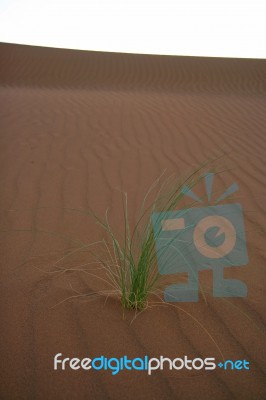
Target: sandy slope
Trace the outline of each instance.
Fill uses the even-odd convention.
[[[264,322],[265,300],[263,296],[265,273],[265,201],[266,117],[265,108],[266,62],[259,60],[242,60],[128,55],[61,50],[2,44],[0,48],[0,88],[1,264],[1,350],[2,370],[1,399],[105,399],[238,399],[261,400],[266,398]],[[128,192],[130,209],[133,217],[148,187],[164,169],[180,174],[214,154],[219,154],[222,147],[229,154],[223,161],[228,171],[216,178],[215,197],[235,180],[241,187],[236,197],[244,206],[250,263],[246,267],[226,272],[245,281],[249,290],[248,298],[227,301],[207,295],[207,306],[202,298],[198,304],[182,304],[182,309],[171,307],[155,307],[143,313],[131,324],[133,316],[130,312],[123,320],[120,305],[114,300],[88,302],[85,296],[51,307],[74,293],[70,286],[83,293],[102,288],[98,281],[81,273],[71,273],[58,276],[44,273],[35,267],[50,271],[54,262],[71,249],[100,238],[102,233],[90,217],[63,208],[85,209],[88,205],[102,215],[109,206],[111,218],[119,230],[121,226],[121,189]],[[54,372],[52,368],[53,355],[60,352],[67,356],[141,356],[145,355],[174,357],[181,356],[222,358],[219,350],[200,324],[207,328],[226,358],[250,360],[251,371],[177,372],[157,371],[150,377],[141,372],[121,373],[112,377],[109,372],[92,373],[77,371]],[[86,263],[87,253],[80,252],[67,259],[63,265],[71,267]],[[202,283],[211,287],[211,274],[201,274]],[[187,313],[191,313],[200,323],[195,322]]]

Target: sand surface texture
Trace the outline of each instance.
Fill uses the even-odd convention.
[[[0,44],[0,88],[1,276],[1,398],[7,400],[141,399],[150,400],[180,399],[261,400],[266,399],[265,376],[265,291],[266,111],[266,62],[262,60],[245,60],[133,55],[76,51]],[[214,196],[218,197],[232,182],[238,182],[240,189],[235,198],[244,209],[249,261],[247,266],[226,270],[226,275],[244,280],[248,288],[248,297],[228,299],[214,298],[212,294],[212,272],[200,273],[201,283],[209,290],[205,301],[201,295],[198,303],[177,304],[178,307],[154,305],[132,321],[135,312],[127,312],[123,320],[121,305],[116,299],[77,297],[56,305],[67,297],[106,289],[105,284],[81,271],[51,274],[55,262],[84,243],[100,240],[104,234],[91,216],[70,209],[84,209],[91,207],[102,216],[109,207],[110,218],[118,231],[122,229],[121,189],[127,192],[130,212],[133,219],[149,186],[166,169],[168,173],[183,174],[212,156],[221,154],[221,149],[227,154],[221,162],[227,171],[217,176],[214,185]],[[150,376],[140,371],[123,371],[114,376],[108,371],[53,371],[53,356],[60,352],[66,357],[104,356],[155,357],[213,357],[222,361],[221,351],[225,359],[248,359],[252,368],[248,371],[226,371],[219,369],[212,371],[156,371]],[[59,267],[81,269],[89,260],[84,248],[58,262]],[[199,186],[198,193],[203,193],[205,189]]]

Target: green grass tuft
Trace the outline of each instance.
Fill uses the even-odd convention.
[[[104,256],[100,257],[96,254],[96,258],[105,270],[109,282],[119,295],[123,307],[127,309],[142,310],[147,306],[150,294],[155,293],[158,288],[159,281],[161,276],[158,271],[156,257],[156,237],[152,228],[151,216],[153,212],[165,212],[176,209],[184,195],[181,190],[184,185],[192,188],[202,180],[206,171],[206,167],[210,167],[210,161],[193,170],[189,175],[182,179],[177,180],[173,177],[166,178],[164,173],[154,182],[146,194],[140,209],[139,215],[134,224],[132,230],[129,222],[127,193],[123,194],[123,218],[124,224],[122,236],[115,233],[110,225],[107,211],[104,220],[93,214],[97,221],[106,232],[108,239],[103,241],[104,249]]]

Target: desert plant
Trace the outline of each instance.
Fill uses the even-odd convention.
[[[160,277],[157,266],[156,255],[156,240],[158,233],[154,233],[152,226],[151,217],[154,212],[166,212],[176,208],[185,194],[184,187],[191,189],[203,178],[206,167],[210,163],[207,162],[194,170],[182,179],[176,179],[173,176],[166,178],[164,173],[154,182],[146,194],[142,203],[139,214],[136,221],[131,228],[129,221],[127,193],[123,193],[123,214],[124,226],[122,235],[117,234],[110,225],[108,214],[106,210],[105,218],[101,219],[94,213],[92,213],[97,221],[107,234],[107,240],[104,239],[102,243],[104,247],[104,255],[100,257],[97,252],[93,254],[106,272],[107,279],[119,296],[123,307],[128,309],[141,310],[146,307],[149,295],[157,290]]]

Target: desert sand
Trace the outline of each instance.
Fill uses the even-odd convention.
[[[0,88],[1,266],[1,398],[7,400],[141,399],[150,400],[169,399],[262,400],[266,398],[265,373],[265,292],[266,108],[266,60],[157,56],[91,52],[0,44]],[[106,301],[100,297],[90,302],[88,297],[79,295],[102,289],[101,283],[81,272],[50,274],[56,261],[82,244],[102,239],[102,232],[91,216],[71,210],[91,208],[102,216],[109,207],[111,219],[119,231],[122,223],[120,190],[128,192],[129,206],[133,219],[148,188],[163,171],[180,175],[221,151],[225,152],[224,164],[226,171],[216,177],[214,189],[216,198],[234,181],[241,188],[234,198],[242,204],[244,211],[249,263],[226,271],[226,275],[243,280],[249,289],[247,298],[221,299],[212,297],[212,273],[207,271],[201,274],[201,281],[209,290],[206,303],[201,295],[199,302],[151,307],[133,319],[135,314],[129,311],[123,315],[120,303],[111,297]],[[61,352],[65,357],[128,356],[203,357],[249,360],[249,371],[226,371],[217,368],[213,371],[156,371],[150,376],[141,371],[122,371],[114,376],[108,371],[53,371],[53,356]],[[64,259],[60,265],[66,268],[78,268],[87,262],[88,253],[79,251]],[[76,293],[76,297],[59,303]]]

